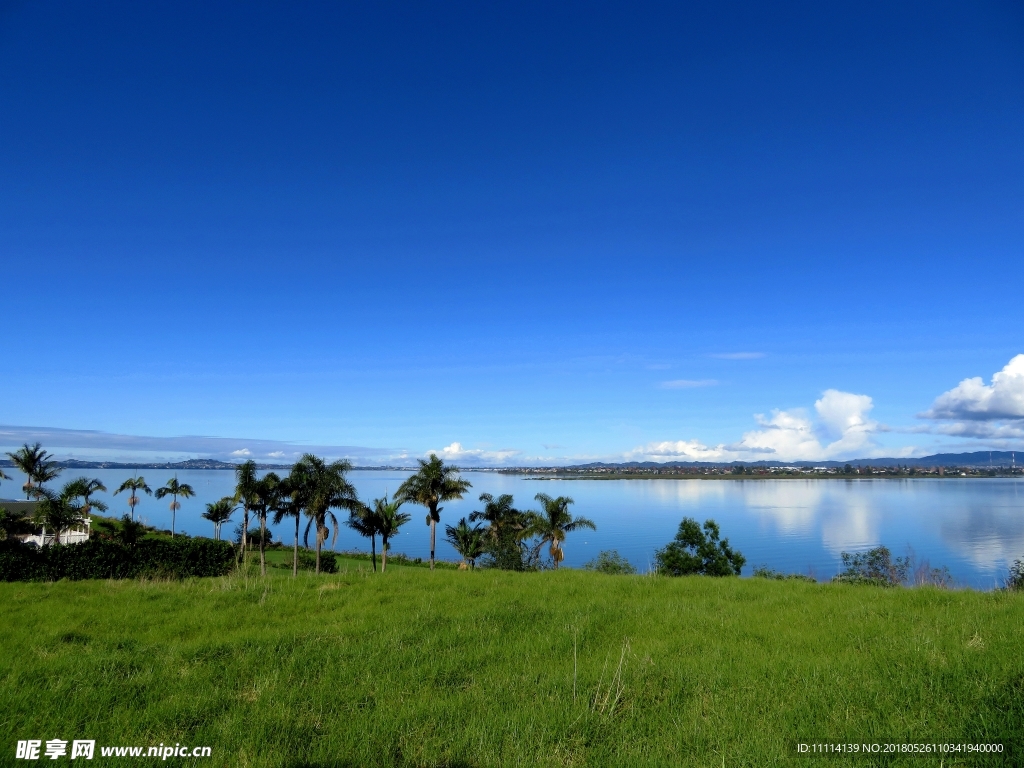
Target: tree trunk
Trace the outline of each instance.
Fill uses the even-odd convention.
[[[437,518],[436,504],[431,504],[429,510],[430,508],[430,570],[434,571],[435,555],[436,516]]]
[[[171,537],[174,537],[175,530],[176,508],[177,510],[176,493],[173,497],[171,508],[172,514],[172,522]]]
[[[382,566],[381,571],[383,574],[386,570],[386,562],[387,550],[388,546],[386,537],[382,537]]]
[[[371,535],[371,556],[373,568],[373,571],[376,572],[376,564],[375,541],[375,535]]]
[[[295,515],[296,522],[294,543],[293,562],[293,578],[297,578],[298,549],[298,543],[297,545],[299,531],[300,519],[298,514]]]
[[[246,507],[244,510],[243,526],[241,547],[242,559],[244,563],[245,557],[247,553],[248,524],[249,518],[249,511]]]
[[[316,553],[315,574],[319,576],[320,570],[320,566],[321,542],[321,532],[318,525],[316,541]]]
[[[266,576],[265,548],[266,530],[266,518],[262,514],[260,518],[261,528],[260,552],[261,570],[261,575]]]

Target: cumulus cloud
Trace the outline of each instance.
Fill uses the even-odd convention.
[[[243,458],[244,457],[250,457],[254,454],[247,448],[243,448],[231,452],[229,455],[233,457]]]
[[[874,404],[869,396],[828,389],[814,405],[816,419],[802,409],[775,410],[767,417],[762,414],[754,415],[759,428],[746,432],[736,443],[707,446],[696,440],[684,440],[655,442],[628,452],[627,457],[632,460],[669,461],[719,461],[773,459],[780,460],[826,460],[849,456],[873,448],[872,434],[885,428],[867,416]]]
[[[664,381],[659,386],[665,389],[674,389],[697,388],[717,385],[719,382],[714,379],[703,379],[699,380],[681,379],[676,380]]]
[[[426,455],[435,454],[444,460],[450,462],[457,462],[465,464],[502,464],[515,457],[520,455],[520,451],[512,449],[505,449],[493,451],[478,449],[468,449],[458,442],[454,442],[444,448],[428,451]]]
[[[966,421],[1007,421],[1024,419],[1024,353],[1013,357],[1004,368],[992,376],[991,384],[986,385],[981,377],[966,378],[954,388],[937,397],[931,409],[920,416],[928,419]]]

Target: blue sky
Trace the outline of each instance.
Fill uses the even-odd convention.
[[[1019,3],[412,4],[38,3],[0,4],[0,282],[5,328],[0,337],[0,444],[38,438],[61,456],[125,458],[200,456],[290,459],[306,447],[368,463],[404,461],[434,449],[465,465],[630,459],[809,459],[1024,447],[1024,366],[1020,308],[1024,230],[1024,10]]]

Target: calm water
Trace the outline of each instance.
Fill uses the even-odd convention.
[[[1010,563],[1024,554],[1024,481],[1007,479],[806,480],[637,480],[603,481],[540,480],[481,472],[465,472],[473,487],[466,500],[445,504],[441,522],[450,524],[482,506],[476,500],[481,492],[513,494],[519,508],[537,507],[532,498],[538,492],[575,498],[574,512],[594,519],[599,530],[571,533],[565,547],[565,565],[579,567],[603,549],[616,549],[643,572],[653,561],[654,550],[671,540],[683,516],[715,519],[730,542],[748,558],[744,574],[762,563],[779,570],[809,573],[826,580],[838,571],[841,551],[858,551],[883,543],[899,556],[911,548],[919,560],[926,559],[934,566],[947,566],[959,583],[986,590],[1000,584]],[[212,525],[200,517],[207,503],[233,492],[233,474],[222,471],[178,472],[178,480],[192,484],[199,496],[182,502],[176,528],[191,534],[212,535]],[[393,548],[414,557],[429,555],[429,537],[423,508],[407,507],[412,516]],[[356,471],[349,476],[364,501],[395,491],[408,472]],[[144,496],[136,515],[156,527],[170,528],[169,501]],[[133,473],[120,470],[85,470],[81,474],[99,478],[112,490]],[[368,549],[368,542],[343,527],[337,549]],[[117,515],[127,511],[126,494],[101,496]],[[141,471],[154,490],[170,477],[168,471]],[[8,470],[16,478],[0,487],[0,496],[13,497],[24,480]],[[290,545],[294,531],[286,522],[275,535]],[[453,549],[439,540],[438,557],[457,560]],[[239,512],[225,528],[225,535],[242,518]],[[79,474],[67,472],[53,486]]]

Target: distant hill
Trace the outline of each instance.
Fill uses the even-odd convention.
[[[668,468],[673,467],[704,468],[728,467],[737,465],[771,467],[793,466],[800,467],[843,467],[846,463],[855,466],[889,467],[896,466],[929,467],[1007,467],[1015,465],[1015,451],[977,451],[966,453],[946,453],[913,458],[861,458],[842,461],[820,461],[816,462],[802,461],[790,462],[774,461],[686,462],[671,461],[667,462],[641,462],[607,463],[597,462],[571,466],[575,469],[587,469]],[[1024,465],[1024,452],[1022,452],[1022,465]]]
[[[142,462],[134,463],[70,460],[54,462],[58,467],[69,469],[157,469],[180,470],[234,470],[238,464],[209,459],[191,459],[179,462]],[[291,465],[267,464],[256,464],[259,469],[289,470]],[[14,466],[9,459],[0,461],[0,466],[9,467]]]

